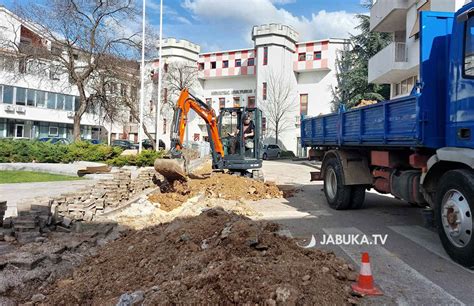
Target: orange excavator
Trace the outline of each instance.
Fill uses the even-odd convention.
[[[188,176],[187,163],[183,154],[185,132],[188,120],[189,111],[192,110],[203,119],[207,127],[208,140],[210,144],[212,159],[212,168],[216,171],[225,171],[235,174],[239,174],[259,179],[263,178],[261,170],[262,162],[261,154],[262,146],[262,112],[257,108],[238,107],[222,108],[218,117],[213,108],[195,96],[187,89],[183,89],[177,102],[175,110],[171,132],[171,147],[167,158],[155,160],[155,169],[169,181],[186,180]],[[250,137],[244,133],[244,119],[251,120],[254,134]]]

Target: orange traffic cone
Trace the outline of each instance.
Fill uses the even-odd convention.
[[[361,294],[366,295],[384,295],[379,289],[374,286],[374,280],[372,275],[369,257],[368,253],[364,252],[362,255],[362,260],[359,277],[358,278],[358,282],[351,286],[354,291]]]

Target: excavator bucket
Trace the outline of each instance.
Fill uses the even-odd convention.
[[[155,170],[159,173],[164,176],[167,181],[171,183],[177,180],[180,181],[187,181],[188,177],[185,168],[185,159],[164,159],[160,158],[155,160],[154,165]]]

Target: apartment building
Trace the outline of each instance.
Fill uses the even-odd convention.
[[[391,84],[391,98],[399,97],[409,95],[419,76],[419,56],[420,52],[419,47],[419,11],[439,11],[454,12],[470,1],[462,0],[375,0],[370,11],[370,25],[371,31],[390,33],[393,35],[393,42],[386,47],[369,60],[369,70],[368,81],[372,83],[381,84]]]
[[[41,30],[34,25],[23,20],[4,7],[0,6],[0,138],[29,138],[58,137],[72,139],[73,121],[74,115],[79,105],[78,89],[70,82],[68,75],[61,66],[46,57],[39,56],[18,56],[18,50],[22,54],[33,50],[39,54],[62,52],[60,46],[56,46],[41,35]],[[124,132],[124,126],[122,122],[113,123],[105,120],[106,116],[100,109],[92,109],[85,113],[81,120],[81,138],[86,139],[101,139],[105,141],[115,138],[123,138]],[[131,94],[136,96],[136,90],[125,84],[116,83],[111,94]]]
[[[306,155],[299,145],[300,130],[299,130],[300,115],[313,116],[330,112],[332,99],[331,88],[336,85],[335,64],[337,51],[345,47],[346,41],[342,39],[329,39],[301,42],[298,33],[289,26],[278,24],[267,24],[253,27],[251,32],[253,43],[251,48],[199,53],[199,47],[186,41],[165,40],[163,45],[168,47],[163,50],[164,62],[184,60],[198,67],[198,84],[194,89],[199,96],[218,113],[220,108],[236,106],[258,107],[265,110],[265,104],[271,100],[271,91],[276,87],[282,87],[289,92],[288,97],[293,102],[284,112],[285,129],[279,133],[279,143],[285,150],[291,150],[301,156]],[[189,119],[189,126],[186,137],[187,141],[208,141],[207,129],[204,121],[192,114]],[[270,124],[264,122],[265,143],[274,143],[274,133],[270,130]],[[188,54],[184,58],[183,51]]]

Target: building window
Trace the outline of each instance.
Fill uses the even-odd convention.
[[[59,131],[58,127],[49,126],[48,136],[57,136],[59,135]]]
[[[298,61],[306,61],[306,53],[299,53],[298,57]]]
[[[233,107],[240,107],[240,97],[233,97]]]
[[[55,65],[51,65],[50,68],[49,78],[52,80],[59,80],[59,67]]]
[[[3,97],[3,103],[8,104],[13,104],[13,97],[14,87],[10,86],[4,86]]]
[[[225,108],[225,98],[219,98],[219,107],[220,109]]]
[[[216,69],[216,62],[214,61],[215,62],[211,62],[211,69]]]
[[[253,96],[249,96],[248,99],[248,103],[247,107],[252,108],[256,107],[255,106],[255,97]]]
[[[471,78],[474,77],[474,21],[474,17],[470,17],[468,21],[466,23],[465,38],[464,55],[464,75]]]
[[[64,108],[65,96],[61,94],[58,94],[57,97],[56,109],[61,110],[65,109]]]
[[[248,61],[248,66],[254,66],[254,58],[249,58]]]
[[[221,67],[225,68],[228,68],[229,67],[229,63],[228,60],[224,60],[223,62],[223,66]]]
[[[163,103],[165,104],[167,103],[168,93],[168,88],[164,88],[163,91]]]
[[[165,63],[163,69],[166,74],[168,71],[168,67],[169,67],[168,63]]]
[[[154,103],[151,99],[149,102],[150,102],[150,106],[149,109],[150,113],[153,113],[154,107]]]
[[[167,126],[167,120],[165,117],[163,120],[163,134],[166,134]]]
[[[56,105],[56,94],[54,93],[49,92],[48,94],[47,103],[47,108],[50,109],[55,109]]]
[[[263,52],[263,65],[267,65],[268,63],[268,47],[264,47]]]
[[[235,62],[235,67],[241,67],[241,59],[236,59]]]
[[[35,106],[35,95],[36,91],[32,89],[28,89],[27,92],[27,105],[30,106]]]
[[[210,98],[206,98],[206,103],[208,106],[212,106],[212,99]]]
[[[120,83],[120,93],[122,97],[123,95],[123,97],[127,95],[127,85],[122,83],[121,85]]]
[[[46,98],[46,92],[42,91],[37,91],[36,94],[36,106],[39,107],[43,107],[45,106]]]
[[[266,124],[267,126],[266,121],[267,121],[265,116],[264,118],[263,116],[262,121],[262,133],[265,134],[266,130]]]
[[[321,60],[322,58],[322,53],[321,51],[317,51],[315,52],[314,53],[314,60]]]
[[[26,89],[24,88],[17,87],[16,90],[16,105],[25,105],[26,103]]]
[[[26,73],[27,68],[27,64],[25,58],[24,60],[23,58],[19,60],[19,73],[23,73],[22,74]]]
[[[204,63],[198,63],[198,70],[202,71],[203,69],[204,71]]]
[[[68,111],[73,111],[74,107],[73,108],[74,100],[74,96],[66,96],[65,105],[65,110]]]
[[[265,82],[263,82],[262,89],[262,96],[263,100],[267,100],[267,83]]]
[[[300,94],[300,114],[303,115],[307,115],[308,113],[308,94]]]

